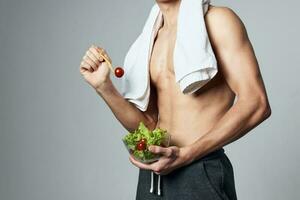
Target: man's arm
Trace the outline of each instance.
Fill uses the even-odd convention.
[[[132,103],[123,98],[123,97],[117,90],[109,78],[108,81],[99,87],[95,89],[96,91],[103,99],[109,107],[115,116],[126,129],[130,132],[134,131],[137,128],[140,121],[143,121],[145,125],[151,130],[155,129],[158,119],[158,112],[156,100],[157,99],[156,94],[155,87],[151,86],[151,93],[149,99],[149,104],[147,109],[144,113],[140,110]]]
[[[229,8],[224,7],[222,8],[213,8],[211,12],[206,15],[208,27],[207,28],[211,43],[214,49],[218,62],[220,72],[224,75],[225,79],[232,91],[236,94],[237,100],[236,102],[211,130],[192,144],[187,147],[188,151],[188,162],[191,162],[207,154],[240,138],[271,115],[271,110],[268,101],[267,95],[253,48],[249,40],[245,26],[238,16]]]

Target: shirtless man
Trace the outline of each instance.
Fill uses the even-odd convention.
[[[136,129],[140,121],[144,122],[147,127],[152,130],[157,127],[165,128],[171,135],[171,147],[163,147],[153,146],[149,148],[152,152],[163,155],[160,160],[151,164],[140,163],[130,156],[130,161],[140,169],[139,179],[136,199],[155,199],[154,195],[149,193],[150,177],[150,171],[154,171],[156,175],[163,175],[162,185],[163,195],[168,199],[174,200],[195,199],[236,199],[232,165],[224,153],[220,156],[206,160],[202,159],[219,151],[226,145],[240,138],[271,115],[271,111],[256,57],[243,23],[232,9],[225,7],[210,6],[205,16],[207,30],[218,64],[219,71],[213,79],[200,89],[191,95],[184,95],[175,81],[172,59],[176,35],[176,23],[180,0],[156,0],[163,14],[164,23],[156,37],[150,61],[151,93],[148,109],[143,113],[131,103],[124,99],[114,86],[109,77],[109,69],[107,65],[98,55],[97,50],[106,51],[102,48],[92,46],[86,53],[80,67],[80,72],[86,80],[105,101],[121,124],[129,131]]]

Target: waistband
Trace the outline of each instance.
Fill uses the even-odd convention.
[[[223,147],[221,148],[220,148],[211,152],[204,156],[194,161],[197,162],[207,160],[208,160],[212,159],[217,158],[224,155],[225,151]]]

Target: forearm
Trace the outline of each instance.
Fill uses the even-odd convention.
[[[155,123],[153,119],[145,114],[137,108],[130,102],[123,98],[123,97],[117,90],[110,80],[109,80],[104,85],[103,83],[101,87],[95,89],[98,94],[99,94],[109,107],[113,113],[114,115],[127,130],[131,132],[137,128],[140,121],[143,121],[145,125],[149,128],[151,128],[155,127]]]
[[[263,121],[270,115],[270,109],[267,104],[263,103],[254,103],[251,105],[249,105],[249,100],[238,100],[228,111],[215,125],[212,129],[192,144],[187,146],[188,150],[188,162],[191,162],[200,158],[209,153],[230,143],[238,139],[244,135]]]

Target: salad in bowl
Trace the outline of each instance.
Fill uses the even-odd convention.
[[[148,148],[149,146],[154,145],[160,146],[167,147],[169,146],[170,138],[171,136],[168,134],[166,130],[160,128],[156,128],[152,131],[151,131],[146,127],[142,121],[139,124],[138,128],[132,132],[128,132],[122,139],[122,140],[130,154],[132,154],[136,160],[137,160],[144,163],[148,163],[153,162],[158,160],[161,156],[160,154],[155,154],[149,151]]]

